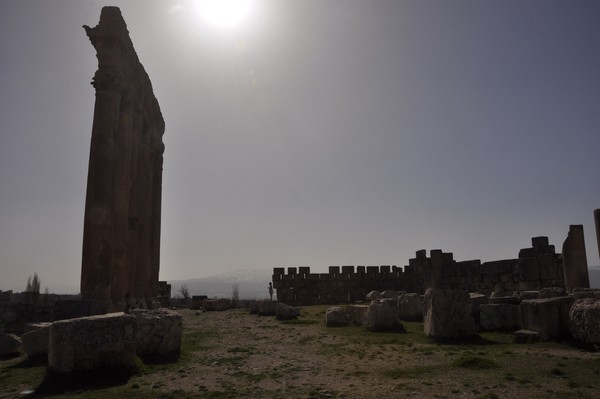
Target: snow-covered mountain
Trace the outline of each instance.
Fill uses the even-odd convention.
[[[205,295],[211,298],[215,297],[222,298],[231,298],[234,284],[238,284],[238,290],[240,299],[265,299],[269,298],[268,289],[268,284],[272,279],[272,269],[243,269],[232,272],[225,273],[207,277],[182,280],[169,280],[168,283],[171,284],[171,294],[173,297],[179,294],[181,286],[185,284],[191,295]]]

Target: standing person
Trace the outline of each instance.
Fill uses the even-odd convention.
[[[271,302],[273,299],[273,289],[272,282],[269,282],[268,290],[269,292]]]

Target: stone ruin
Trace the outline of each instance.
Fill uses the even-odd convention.
[[[92,301],[96,313],[123,310],[127,307],[151,307],[158,297],[162,172],[164,145],[162,141],[165,125],[158,102],[153,93],[151,82],[135,51],[124,20],[118,7],[103,7],[99,23],[94,29],[84,25],[85,32],[97,52],[98,66],[92,81],[96,96],[90,152],[85,211],[82,260],[81,289],[82,300]]]
[[[424,294],[428,288],[438,288],[482,293],[489,296],[493,293],[524,291],[537,291],[544,288],[555,287],[565,288],[570,291],[576,288],[584,288],[589,287],[587,264],[583,239],[583,227],[580,225],[570,226],[569,235],[563,247],[563,254],[556,254],[554,245],[549,245],[547,237],[532,237],[532,247],[521,249],[517,258],[482,263],[478,260],[456,261],[451,253],[447,253],[440,250],[431,250],[428,258],[426,250],[417,251],[415,258],[409,259],[409,264],[402,268],[395,266],[329,266],[329,273],[311,273],[310,267],[289,267],[286,275],[285,268],[274,268],[272,279],[279,301],[295,306],[350,303],[362,301],[369,292],[391,290]]]
[[[21,338],[0,333],[0,349],[25,350],[29,357],[48,356],[48,366],[52,371],[63,373],[108,367],[112,370],[126,370],[135,366],[135,356],[158,361],[173,360],[179,356],[182,332],[182,315],[166,308],[147,310],[160,307],[159,299],[168,303],[171,286],[158,281],[159,267],[162,169],[164,146],[162,141],[165,125],[148,76],[139,61],[118,7],[103,7],[97,27],[83,26],[97,53],[98,67],[92,82],[96,95],[89,164],[84,224],[81,285],[82,301],[65,301],[55,314],[54,322],[27,324]]]
[[[380,269],[372,268],[366,274],[363,268],[344,267],[340,277],[339,268],[333,267],[329,275],[311,275],[307,268],[301,268],[300,277],[294,267],[288,275],[275,268],[274,279],[282,290],[284,300],[301,301],[315,299],[325,301],[338,299],[342,304],[374,287],[386,291],[372,291],[365,295],[366,303],[332,307],[326,312],[325,321],[326,326],[362,325],[370,330],[403,330],[402,321],[422,320],[425,335],[438,339],[460,339],[472,337],[482,330],[487,331],[501,330],[514,332],[515,342],[527,343],[542,340],[574,339],[586,345],[598,347],[600,343],[600,289],[590,289],[582,225],[572,225],[563,246],[563,253],[558,255],[545,237],[533,237],[531,248],[522,249],[517,259],[481,263],[477,261],[455,262],[451,254],[432,249],[429,259],[423,250],[403,269],[384,267]],[[595,212],[599,248],[600,252],[600,210]],[[326,295],[321,295],[322,290],[329,290]]]

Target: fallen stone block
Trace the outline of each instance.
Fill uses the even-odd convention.
[[[576,300],[572,306],[569,313],[569,330],[574,338],[586,344],[600,344],[600,299],[592,298]]]
[[[600,299],[600,289],[596,288],[577,288],[573,290],[572,295],[573,296],[575,300],[589,298],[595,298]]]
[[[46,322],[44,323],[28,323],[26,326],[26,332],[21,337],[24,349],[28,357],[30,358],[38,356],[47,356],[49,343],[49,332],[51,323]]]
[[[423,319],[423,301],[422,297],[418,294],[414,293],[404,293],[399,296],[397,300],[398,311],[398,315],[401,320],[414,321],[419,321]]]
[[[513,331],[519,329],[521,321],[520,308],[518,305],[506,304],[485,304],[480,306],[480,325],[482,329],[490,331],[494,330]]]
[[[23,350],[23,346],[22,341],[19,337],[13,334],[8,334],[0,331],[0,357],[4,357],[16,355],[20,354]]]
[[[48,364],[49,369],[55,372],[64,373],[81,370],[90,370],[102,367],[119,368],[133,368],[136,354],[136,321],[134,316],[121,313],[110,314],[63,320],[54,322],[50,327],[49,335]]]
[[[368,307],[366,315],[366,322],[365,324],[367,329],[373,331],[400,331],[404,333],[405,329],[400,319],[398,307],[396,299],[380,299],[382,300],[373,301]]]
[[[485,294],[479,293],[469,293],[469,297],[471,305],[471,313],[476,323],[479,323],[480,317],[480,306],[489,302],[488,298]]]
[[[470,337],[476,334],[477,328],[471,313],[471,307],[469,295],[466,291],[441,289],[437,288],[428,288],[425,294],[425,302],[424,331],[427,336],[435,338],[465,338]]]
[[[345,310],[341,307],[332,307],[327,310],[325,316],[325,325],[328,327],[341,327],[350,325],[350,321]]]
[[[145,359],[173,359],[178,357],[180,353],[183,327],[182,316],[178,312],[164,308],[153,310],[136,309],[130,313],[135,317],[136,333],[136,339],[135,348],[137,355]]]
[[[365,324],[367,311],[369,306],[367,305],[347,305],[345,309],[347,316],[349,320],[352,324],[361,326]]]
[[[569,327],[569,311],[573,302],[573,297],[559,297],[557,298],[547,298],[527,300],[522,301],[520,306],[521,314],[521,324],[523,329],[538,332],[542,338],[546,340],[564,338],[570,336]]]
[[[379,299],[381,296],[381,292],[379,291],[370,291],[366,296],[366,300],[369,301],[373,301]]]
[[[300,313],[298,309],[289,305],[281,303],[277,303],[276,310],[276,319],[279,320],[289,320],[296,319]]]
[[[539,292],[539,298],[550,298],[561,297],[566,296],[566,292],[564,288],[558,287],[548,287],[546,288],[542,288]]]
[[[277,313],[277,302],[268,300],[264,300],[258,303],[258,310],[257,312],[258,316],[275,316]]]

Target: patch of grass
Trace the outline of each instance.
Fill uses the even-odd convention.
[[[454,366],[469,369],[487,369],[498,368],[499,366],[496,362],[490,359],[480,356],[465,354],[460,357],[453,362]]]

